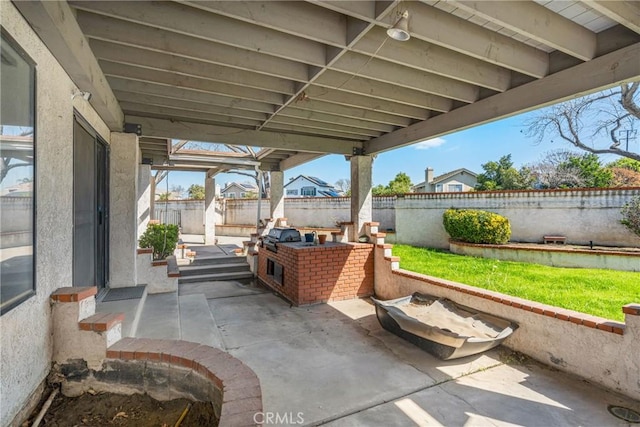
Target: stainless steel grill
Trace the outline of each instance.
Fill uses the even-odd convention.
[[[263,242],[263,247],[270,251],[277,252],[277,244],[284,242],[300,242],[301,240],[300,232],[294,228],[279,228],[277,227],[270,230],[267,236],[264,237]]]

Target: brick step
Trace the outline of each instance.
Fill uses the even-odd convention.
[[[79,321],[80,330],[102,332],[107,331],[119,324],[123,324],[125,317],[124,313],[98,313]]]
[[[213,256],[197,256],[190,265],[192,266],[197,265],[211,265],[218,264],[241,263],[247,263],[246,257],[239,256],[219,255],[215,255]]]
[[[213,281],[245,280],[252,279],[254,278],[253,274],[250,270],[245,272],[235,272],[214,274],[210,274],[191,276],[181,277],[179,280],[179,284],[187,283],[191,283]]]
[[[209,274],[216,274],[226,272],[234,272],[249,271],[249,264],[245,262],[243,263],[233,262],[235,263],[219,264],[191,265],[180,266],[180,271],[181,277]]]

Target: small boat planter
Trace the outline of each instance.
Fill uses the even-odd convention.
[[[448,299],[415,292],[411,296],[385,301],[373,299],[376,306],[376,315],[383,328],[401,337],[442,360],[455,359],[483,352],[499,345],[518,328],[518,324],[456,303]]]

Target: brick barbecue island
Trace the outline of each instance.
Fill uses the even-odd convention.
[[[290,243],[278,243],[276,252],[260,247],[258,254],[258,280],[296,305],[304,305],[322,302],[350,299],[373,295],[374,271],[374,245],[367,243],[337,243],[329,242],[316,246],[303,242],[294,242]]]

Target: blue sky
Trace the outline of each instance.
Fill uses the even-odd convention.
[[[513,163],[517,167],[540,160],[546,152],[561,149],[580,151],[567,143],[559,141],[552,142],[550,138],[540,143],[524,134],[526,118],[534,113],[527,113],[469,129],[379,154],[374,161],[373,172],[373,185],[385,185],[400,172],[407,173],[414,184],[424,181],[425,169],[432,166],[435,176],[463,167],[477,173],[483,172],[481,165],[511,153]],[[315,161],[285,171],[285,183],[290,179],[301,174],[315,176],[331,184],[341,179],[350,179],[349,163],[342,156],[329,155]],[[169,186],[182,185],[186,190],[192,183],[203,184],[204,174],[196,173],[170,172]],[[227,182],[236,181],[241,182],[248,181],[246,176],[232,174],[221,174],[216,177],[216,184],[223,186]],[[600,156],[604,164],[616,160],[616,155]],[[166,183],[162,181],[161,188],[165,188]]]

